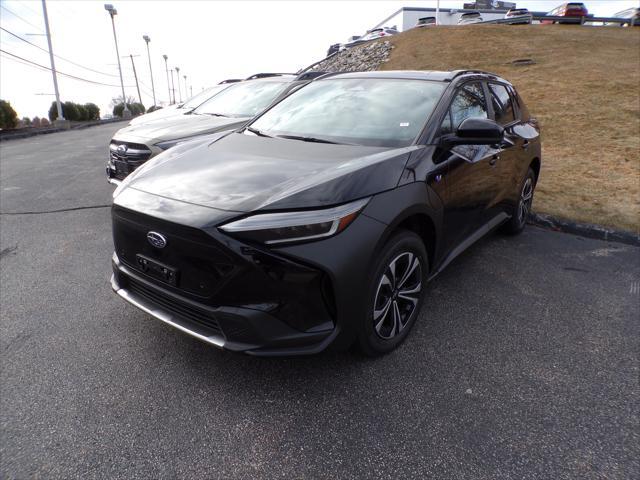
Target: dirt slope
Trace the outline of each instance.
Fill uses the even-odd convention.
[[[410,30],[391,39],[395,47],[388,62],[381,69],[449,70],[463,68],[476,68],[494,72],[509,80],[517,87],[531,111],[541,122],[543,130],[543,166],[534,207],[535,211],[580,221],[605,225],[638,232],[640,226],[640,28],[607,28],[554,25],[500,26],[477,25],[462,27],[438,27]],[[526,66],[508,65],[515,59],[532,58],[537,64]]]

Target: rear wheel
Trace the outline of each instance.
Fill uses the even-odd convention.
[[[373,275],[370,279],[369,292],[366,309],[362,317],[358,335],[358,344],[364,353],[371,356],[382,355],[396,348],[406,338],[416,319],[422,305],[428,267],[428,259],[424,245],[419,236],[412,232],[403,230],[393,236],[387,243],[379,256]]]
[[[510,220],[506,223],[504,225],[502,229],[504,233],[515,235],[520,233],[523,231],[530,213],[532,204],[536,178],[535,174],[531,168],[529,168],[526,176],[521,184],[519,197],[517,205]]]

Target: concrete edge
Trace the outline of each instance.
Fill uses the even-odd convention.
[[[621,230],[615,230],[608,227],[597,225],[574,222],[569,220],[561,219],[546,214],[532,213],[529,216],[528,223],[543,228],[561,232],[568,233],[585,237],[595,239],[626,244],[636,246],[640,246],[640,234]]]
[[[63,127],[57,127],[30,129],[27,128],[19,130],[15,132],[9,132],[5,134],[0,134],[0,142],[19,139],[29,138],[35,136],[55,133],[72,130],[78,130],[88,128],[93,126],[97,126],[127,121],[127,123],[131,119],[115,119],[113,120],[106,120],[82,123],[70,126],[69,128]]]

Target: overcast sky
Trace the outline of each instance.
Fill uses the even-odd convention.
[[[152,106],[150,74],[143,34],[149,35],[157,101],[167,101],[168,93],[163,53],[169,56],[169,69],[178,66],[194,93],[225,78],[244,77],[259,71],[293,72],[322,58],[330,44],[344,41],[351,35],[361,34],[403,6],[435,7],[435,1],[151,1],[110,0],[117,9],[116,26],[121,57],[133,53],[142,90],[143,103]],[[54,53],[67,60],[55,59],[58,71],[110,86],[58,76],[61,99],[80,103],[93,102],[100,106],[102,114],[108,113],[111,98],[121,95],[111,23],[102,1],[67,1],[47,0]],[[0,42],[2,50],[45,66],[49,66],[41,0],[0,0]],[[21,63],[2,52],[0,59],[0,98],[11,102],[19,116],[45,116],[53,97],[52,73]],[[631,6],[639,6],[636,0],[587,0],[589,12],[599,16],[607,16]],[[562,2],[558,0],[518,0],[516,5],[536,11],[548,11]],[[137,97],[130,58],[122,58],[126,94]],[[441,0],[441,7],[462,7],[463,0]],[[12,36],[7,30],[41,47],[43,51]],[[180,80],[184,99],[184,78]]]

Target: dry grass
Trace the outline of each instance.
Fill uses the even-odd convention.
[[[449,70],[463,68],[476,68],[494,72],[511,81],[521,93],[531,112],[541,121],[543,140],[543,166],[534,207],[535,211],[565,218],[640,232],[640,28],[607,28],[552,25],[512,26],[479,26],[434,27],[409,31],[393,38],[394,49],[389,62],[383,65],[383,69]],[[531,57],[537,64],[526,66],[511,66],[510,61]]]

